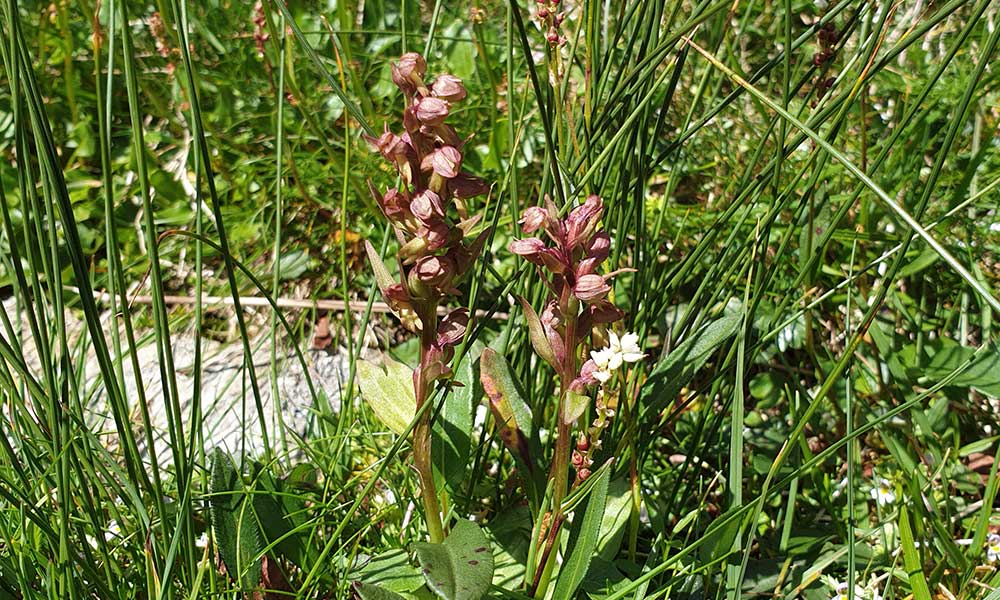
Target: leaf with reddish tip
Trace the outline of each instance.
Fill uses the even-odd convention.
[[[531,411],[524,399],[524,394],[514,377],[509,363],[493,349],[487,348],[482,351],[480,362],[480,379],[484,390],[490,402],[490,409],[500,429],[501,440],[521,466],[526,471],[529,496],[537,493],[535,475],[540,472],[533,461],[532,443],[534,440]]]
[[[559,360],[550,342],[538,315],[524,297],[516,296],[521,305],[526,320],[528,325],[530,341],[536,353],[554,368],[559,368]]]
[[[374,274],[377,283],[384,296],[388,288],[395,283],[395,281],[378,253],[373,246],[370,241],[366,240],[365,243],[366,252]]]

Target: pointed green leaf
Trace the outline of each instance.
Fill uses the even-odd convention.
[[[521,305],[529,330],[529,338],[536,353],[554,368],[559,368],[558,361],[553,348],[544,330],[539,317],[527,300],[520,296],[516,296]]]
[[[584,394],[580,394],[568,389],[566,394],[564,419],[567,424],[572,424],[585,412],[591,401],[590,397]]]
[[[724,343],[735,334],[742,320],[742,315],[737,311],[729,311],[721,318],[705,326],[687,338],[657,364],[640,390],[639,401],[642,412],[639,422],[656,422],[655,415],[675,401],[681,389],[689,383],[714,352]]]
[[[494,569],[493,557],[488,540],[479,526],[469,521],[459,520],[442,544],[415,543],[414,548],[428,587],[444,600],[480,600],[489,591]]]
[[[230,575],[242,589],[248,591],[255,587],[260,579],[261,571],[259,531],[251,504],[243,486],[242,479],[229,456],[217,447],[213,452],[211,465],[212,469],[210,507],[213,531],[220,555]]]
[[[904,504],[900,509],[899,522],[900,541],[903,554],[903,560],[910,584],[912,593],[915,600],[932,600],[927,581],[924,575],[922,563],[913,538],[909,514]]]
[[[380,256],[378,252],[370,242],[366,239],[365,244],[366,253],[372,268],[373,274],[380,289],[384,295],[387,288],[396,283]]]
[[[435,469],[446,486],[454,491],[465,480],[465,476],[470,465],[469,459],[472,447],[471,435],[473,427],[473,404],[481,395],[479,382],[475,376],[473,357],[467,355],[457,367],[455,380],[458,384],[446,398],[443,409],[434,422],[432,433],[433,455]]]
[[[294,530],[301,520],[300,516],[305,509],[305,503],[298,495],[285,489],[284,482],[275,478],[258,464],[256,476],[256,483],[252,496],[252,502],[263,544],[271,546],[276,553],[301,567],[305,562],[306,545],[301,533]]]
[[[598,478],[593,484],[585,505],[575,512],[566,554],[567,558],[560,569],[552,598],[556,600],[570,600],[575,597],[576,592],[586,575],[592,559],[596,552],[606,506],[611,470],[606,468],[596,472],[594,476]]]
[[[385,369],[368,361],[361,360],[357,364],[357,373],[362,395],[379,420],[396,434],[402,434],[414,418],[416,402],[412,384],[412,370],[404,364],[385,358]]]
[[[358,570],[351,573],[350,577],[366,584],[373,585],[392,592],[404,594],[413,592],[424,586],[424,580],[418,569],[411,564],[408,553],[402,549],[392,549],[373,557]]]
[[[500,429],[501,440],[516,459],[528,470],[529,476],[533,476],[536,471],[531,450],[532,430],[532,418],[530,409],[524,399],[523,391],[514,377],[509,362],[491,348],[485,348],[480,359],[480,379],[490,403],[490,409]]]

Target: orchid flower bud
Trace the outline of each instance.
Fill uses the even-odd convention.
[[[443,146],[436,149],[429,155],[424,158],[421,167],[424,171],[431,170],[440,177],[450,179],[457,177],[460,172],[460,168],[462,160],[462,155],[454,146]]]
[[[434,127],[442,124],[449,113],[449,106],[447,102],[441,99],[434,97],[424,97],[414,104],[416,118],[424,125]]]
[[[537,238],[531,238],[517,239],[510,242],[508,249],[513,253],[529,259],[546,249],[544,242]]]
[[[426,249],[430,251],[436,251],[443,247],[449,242],[451,230],[442,220],[434,220],[418,229],[416,235],[424,240]]]
[[[557,250],[546,247],[543,241],[537,238],[527,238],[519,240],[514,240],[508,245],[508,249],[513,253],[521,256],[530,262],[537,265],[542,266],[557,274],[565,272],[566,266],[563,261],[560,254]]]
[[[446,364],[452,359],[454,353],[452,348],[448,347],[444,348],[433,344],[424,355],[423,359],[419,368],[425,381],[432,381],[448,377],[452,372],[451,368]],[[417,371],[414,371],[414,378],[417,378]]]
[[[522,226],[522,230],[528,234],[533,233],[543,226],[551,217],[549,211],[543,207],[533,206],[528,208],[523,212],[522,217],[519,222]]]
[[[459,172],[457,176],[448,180],[446,186],[447,190],[458,199],[467,199],[482,195],[489,191],[489,187],[482,179]]]
[[[461,341],[465,334],[469,321],[469,312],[467,308],[460,308],[452,311],[445,316],[441,321],[438,327],[436,344],[441,347],[446,347],[454,345]]]
[[[436,288],[446,287],[450,282],[454,275],[454,266],[448,258],[436,256],[427,256],[418,260],[412,271],[423,284]]]
[[[417,110],[416,105],[412,105],[405,108],[403,114],[403,124],[407,132],[416,132],[420,130],[421,122],[417,115]]]
[[[409,264],[414,262],[418,258],[426,253],[428,249],[428,244],[426,240],[423,236],[417,235],[399,248],[398,255],[401,261],[405,264]]]
[[[403,54],[398,64],[392,66],[391,70],[393,82],[405,93],[412,94],[419,87],[423,86],[423,77],[426,71],[426,63],[423,57],[416,53],[412,53]]]
[[[423,223],[429,223],[433,218],[445,216],[441,203],[440,197],[434,192],[429,190],[425,190],[413,198],[410,204],[409,208],[413,215]]]
[[[595,260],[596,264],[600,264],[609,257],[611,242],[610,237],[606,232],[602,231],[595,234],[586,246],[587,257]]]
[[[572,210],[567,219],[567,245],[573,248],[580,244],[588,244],[595,231],[603,213],[603,201],[597,196],[593,195],[588,198],[584,204]]]
[[[434,96],[450,102],[457,102],[463,100],[467,95],[467,91],[459,78],[449,74],[443,74],[438,77],[431,86],[431,91]]]
[[[573,294],[582,301],[587,302],[600,299],[607,295],[611,288],[607,284],[602,276],[595,274],[588,274],[579,278],[573,288]]]
[[[612,323],[624,318],[624,312],[613,304],[604,299],[599,301],[590,303],[588,316],[591,323],[595,325],[600,324]]]
[[[422,330],[422,323],[417,314],[413,308],[412,299],[404,286],[400,283],[395,283],[382,291],[386,302],[395,313],[405,328],[412,332],[418,332]]]

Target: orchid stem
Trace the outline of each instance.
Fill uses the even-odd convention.
[[[425,520],[431,544],[444,541],[444,532],[440,506],[433,474],[431,437],[433,410],[428,406],[426,410],[420,411],[429,399],[430,382],[426,381],[424,375],[427,355],[433,343],[436,327],[435,310],[430,310],[424,316],[424,326],[421,336],[421,361],[414,375],[414,386],[417,412],[420,413],[419,420],[413,431],[413,445],[414,463],[419,476],[425,512]],[[432,322],[428,322],[428,316]]]

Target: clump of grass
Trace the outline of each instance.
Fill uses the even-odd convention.
[[[0,596],[16,598],[156,598],[240,597],[242,578],[217,564],[209,503],[231,501],[248,533],[244,553],[274,597],[314,598],[366,593],[358,580],[404,596],[427,593],[410,547],[425,535],[413,508],[433,485],[407,468],[419,450],[354,399],[356,369],[370,325],[395,336],[400,322],[371,312],[377,282],[361,268],[360,239],[372,239],[380,256],[400,252],[364,182],[389,187],[396,174],[363,147],[400,103],[391,63],[413,49],[462,80],[469,97],[448,117],[476,136],[461,139],[463,168],[495,185],[490,195],[468,199],[468,213],[490,215],[483,251],[459,289],[468,314],[479,314],[449,364],[463,385],[426,391],[424,417],[444,461],[462,457],[460,477],[441,478],[441,529],[472,516],[484,527],[496,565],[490,595],[523,598],[533,587],[546,488],[501,438],[515,417],[536,459],[567,474],[563,403],[553,403],[567,379],[540,364],[528,311],[508,299],[543,307],[548,283],[505,251],[525,210],[547,196],[561,215],[592,194],[604,199],[600,225],[611,241],[607,263],[626,269],[600,289],[627,315],[620,326],[645,341],[646,360],[633,364],[618,413],[599,438],[617,460],[564,492],[568,544],[551,548],[551,595],[613,598],[723,596],[978,598],[996,587],[997,403],[995,327],[998,175],[995,5],[987,0],[936,3],[688,2],[479,3],[470,10],[439,3],[341,3],[328,15],[278,2],[220,8],[175,1],[140,7],[112,0],[93,5],[57,3],[43,10],[11,0],[0,7],[0,152],[0,275],[5,309],[0,315]],[[293,295],[367,301],[369,310],[332,322],[351,359],[338,412],[313,386],[318,433],[301,441],[282,431],[247,429],[267,450],[260,456],[234,456],[226,489],[211,487],[212,441],[202,433],[208,407],[201,388],[207,294],[231,296],[243,391],[239,412],[263,416],[262,381],[241,298]],[[476,423],[473,408],[490,400],[471,374],[493,352],[521,402]],[[288,311],[274,310],[267,325],[272,383],[284,367],[280,345],[303,338]],[[183,320],[164,300],[169,293],[192,295],[196,304]],[[183,335],[194,339],[193,365],[178,365],[173,348]],[[154,343],[157,372],[143,372],[136,352]],[[176,375],[188,367],[196,379],[189,403]],[[467,422],[456,437],[435,437],[433,427]],[[94,429],[95,415],[109,415],[113,432]],[[154,428],[151,410],[167,413],[165,431]],[[167,455],[156,455],[157,438],[169,439]],[[137,292],[152,298],[148,308],[131,301]]]

